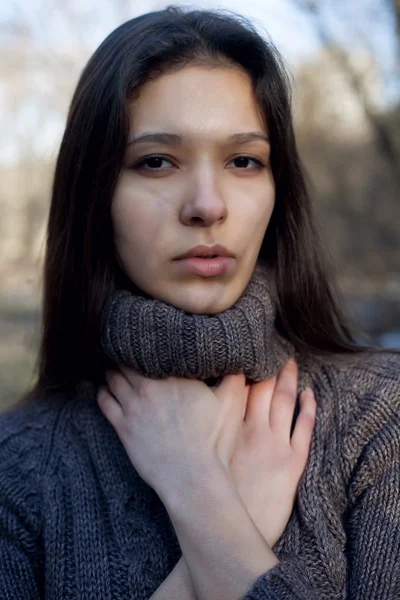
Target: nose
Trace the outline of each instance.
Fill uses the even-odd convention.
[[[204,227],[211,227],[215,222],[225,220],[227,215],[227,206],[218,187],[215,175],[211,173],[206,174],[203,170],[198,176],[191,189],[191,193],[184,203],[181,213],[181,220],[185,225],[200,224]]]

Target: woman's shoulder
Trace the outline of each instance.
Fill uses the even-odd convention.
[[[55,457],[52,449],[63,419],[63,413],[68,405],[68,398],[60,395],[39,397],[24,404],[15,404],[0,414],[0,541],[4,550],[4,540],[7,540],[7,549],[17,561],[25,560],[21,552],[26,551],[27,555],[39,552],[37,542],[41,532],[45,510],[42,496],[48,489],[48,475],[57,471],[49,469]]]
[[[340,354],[327,356],[309,357],[302,361],[303,368],[314,375],[314,377],[327,381],[335,387],[337,393],[352,393],[360,399],[365,396],[381,398],[385,397],[388,403],[393,402],[393,404],[400,403],[400,351],[385,349],[369,349],[368,351],[356,352],[352,354]]]
[[[397,476],[391,476],[399,468],[400,444],[400,353],[389,350],[377,350],[356,357],[348,363],[347,368],[342,367],[340,371],[342,388],[346,394],[354,399],[355,410],[348,423],[348,427],[343,439],[346,459],[352,467],[352,483],[348,488],[349,497],[356,501],[366,489],[383,481],[387,482],[387,492],[393,498],[398,497],[399,491],[396,487]]]
[[[372,349],[365,352],[356,353],[350,356],[340,357],[336,360],[329,361],[329,369],[335,376],[341,389],[353,393],[361,399],[366,397],[384,401],[389,410],[399,409],[400,401],[400,351],[381,349]]]
[[[368,373],[370,378],[376,378],[380,380],[386,379],[390,381],[398,379],[400,372],[400,349],[371,348],[367,351],[357,352],[352,355],[345,360],[339,361],[344,371],[348,370],[355,371],[362,373]]]
[[[4,474],[8,472],[15,476],[34,472],[39,476],[43,471],[43,466],[51,451],[57,429],[59,429],[63,419],[63,413],[65,414],[71,404],[71,398],[66,394],[47,394],[35,398],[26,403],[13,405],[0,414],[0,472]]]
[[[373,477],[392,466],[400,451],[400,352],[379,349],[350,355],[316,360],[315,371],[318,382],[323,382],[320,386],[320,401],[324,408],[323,413],[331,418],[332,427],[341,441],[341,460],[354,475],[357,471],[356,465],[363,465],[360,472],[367,469],[371,476],[362,481],[372,482]]]
[[[353,438],[353,442],[349,441],[351,446],[357,444],[360,448],[374,437],[382,435],[385,428],[391,427],[390,436],[395,444],[400,440],[400,352],[390,350],[372,349],[352,354],[310,357],[301,360],[300,367],[306,374],[306,382],[317,391],[318,401],[325,417],[330,419],[340,430],[340,436]]]

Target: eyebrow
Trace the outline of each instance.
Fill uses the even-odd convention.
[[[153,142],[168,145],[181,145],[183,142],[183,138],[177,134],[165,133],[145,133],[127,142],[127,146],[140,143]],[[228,136],[227,141],[228,143],[243,144],[258,140],[266,141],[269,145],[269,138],[262,131],[253,131],[251,132],[238,133]]]

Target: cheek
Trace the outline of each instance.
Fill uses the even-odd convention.
[[[246,227],[250,227],[252,231],[265,230],[265,229],[269,222],[273,211],[275,202],[275,192],[273,187],[264,188],[260,190],[253,189],[250,194],[248,193],[240,198],[238,211],[240,212],[240,218],[238,217],[238,221]]]
[[[275,203],[275,185],[272,173],[268,173],[268,178],[267,185],[262,189],[258,195],[256,204],[257,204],[259,218],[260,220],[260,225],[265,229],[269,222],[271,218]]]
[[[264,225],[268,225],[269,221],[270,221],[275,204],[275,194],[273,193],[268,196],[267,201],[262,204],[261,211],[262,216],[261,218]]]
[[[158,233],[163,221],[162,216],[154,201],[144,195],[137,192],[135,194],[126,186],[119,190],[114,198],[111,213],[113,223],[115,243],[121,252],[125,248],[133,249],[140,254],[145,253],[157,238]]]

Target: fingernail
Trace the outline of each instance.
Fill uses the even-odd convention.
[[[310,387],[306,387],[308,388],[305,388],[304,392],[307,396],[312,397],[314,397],[314,393],[312,389]]]

